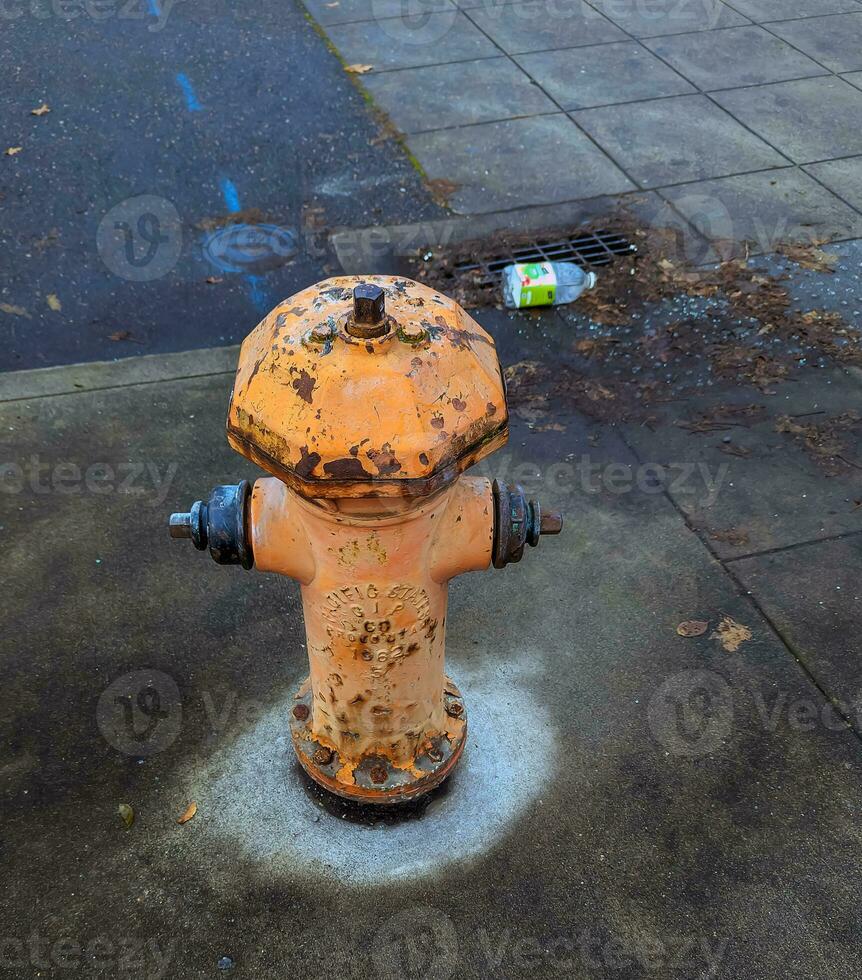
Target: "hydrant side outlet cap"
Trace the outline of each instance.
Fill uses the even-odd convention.
[[[398,276],[334,277],[300,292],[278,305],[244,340],[227,418],[228,439],[232,447],[306,497],[419,495],[432,492],[505,443],[509,429],[505,391],[494,341],[456,302],[430,288]],[[357,336],[355,316],[369,317],[382,310],[387,328],[377,336]]]

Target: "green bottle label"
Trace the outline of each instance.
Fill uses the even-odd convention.
[[[553,305],[556,295],[557,277],[550,263],[527,263],[514,266],[519,281],[514,290],[515,307],[522,308],[536,306]]]

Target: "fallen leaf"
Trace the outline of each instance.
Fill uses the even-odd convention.
[[[62,307],[61,303],[56,294],[48,294],[46,297],[47,304],[51,310],[57,312],[61,311]]]
[[[778,251],[800,266],[804,268],[822,272],[833,272],[838,259],[837,255],[825,252],[814,244],[807,245],[790,243],[778,246]]]
[[[43,102],[40,106],[35,109],[31,110],[31,115],[38,116],[42,116],[50,112],[51,110],[47,103]]]
[[[185,824],[193,818],[198,810],[195,802],[191,802],[182,815],[178,818],[177,823],[181,825]]]
[[[55,246],[59,242],[60,234],[59,229],[53,228],[46,235],[33,241],[33,247],[40,253],[49,247]]]
[[[711,634],[710,639],[716,639],[720,641],[724,649],[728,652],[736,652],[742,643],[751,639],[752,634],[749,628],[735,621],[730,616],[724,616],[713,633]]]
[[[121,802],[118,807],[118,811],[119,815],[127,827],[131,827],[134,821],[135,817],[134,811],[130,805]]]
[[[459,189],[460,185],[450,180],[439,178],[427,181],[427,185],[433,200],[437,203],[446,206],[450,197]]]
[[[373,70],[373,66],[366,64],[354,64],[345,66],[345,71],[349,73],[364,74]]]
[[[118,330],[108,335],[108,339],[116,342],[127,341],[140,344],[144,344],[144,341],[138,339],[128,330]]]
[[[4,303],[0,303],[0,312],[15,316],[30,318],[30,314],[22,307]]]
[[[205,282],[209,284],[217,284],[222,282],[224,278],[220,277],[211,276],[206,278]]]
[[[195,227],[206,232],[214,231],[222,228],[239,224],[244,225],[270,224],[275,222],[276,218],[256,207],[250,207],[242,210],[216,216],[204,217],[195,222]]]
[[[21,146],[14,146],[8,147],[5,151],[5,155],[10,156],[16,155],[22,151],[23,147]]]
[[[708,621],[688,620],[678,624],[676,630],[679,635],[685,637],[695,637],[703,635],[706,631],[708,627]]]

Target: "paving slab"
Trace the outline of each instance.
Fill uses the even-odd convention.
[[[416,23],[429,14],[458,9],[453,0],[393,0],[344,0],[302,0],[303,6],[320,25],[327,26],[334,24],[348,24],[355,21],[401,18],[408,22],[412,19]]]
[[[757,601],[788,645],[830,697],[836,700],[843,714],[851,717],[858,727],[862,721],[862,660],[858,640],[858,626],[862,602],[858,571],[862,562],[862,534],[854,534],[838,539],[807,544],[777,553],[733,561],[733,574],[757,597]]]
[[[721,243],[727,254],[738,254],[744,250],[741,243],[748,243],[747,249],[757,253],[771,252],[781,242],[810,242],[857,238],[862,234],[862,222],[859,213],[800,170],[786,168],[663,189],[659,192],[686,217],[705,238],[714,243]]]
[[[848,73],[840,76],[845,80],[859,88],[862,88],[862,71],[858,72]]]
[[[507,53],[514,54],[627,40],[627,34],[583,0],[570,4],[555,3],[550,5],[543,2],[536,3],[527,1],[520,3],[510,3],[505,5],[489,4],[469,9],[469,17]]]
[[[862,213],[862,155],[839,160],[827,161],[821,163],[808,165],[803,169],[852,206]]]
[[[519,65],[565,109],[576,109],[693,92],[695,88],[635,41],[521,55],[515,58]]]
[[[20,402],[0,409],[11,460],[40,455],[50,485],[58,464],[132,461],[177,466],[167,486],[141,481],[128,492],[33,490],[0,494],[5,560],[16,571],[3,595],[2,767],[6,960],[19,975],[62,973],[55,956],[83,964],[96,948],[113,976],[123,936],[140,948],[140,976],[215,976],[222,956],[260,980],[286,975],[402,978],[455,975],[524,977],[618,975],[786,977],[789,961],[801,976],[852,975],[860,953],[853,896],[862,868],[856,851],[839,845],[855,835],[862,805],[860,740],[824,721],[801,729],[786,707],[804,703],[816,719],[826,718],[827,703],[756,610],[661,495],[581,490],[574,469],[551,471],[551,465],[588,455],[597,468],[632,465],[632,456],[618,438],[575,415],[555,414],[556,429],[532,431],[517,417],[498,472],[538,474],[542,495],[571,514],[566,532],[510,569],[465,577],[453,587],[447,626],[450,668],[466,693],[472,734],[462,767],[428,807],[385,820],[323,801],[301,780],[284,739],[284,716],[306,660],[297,589],[280,578],[222,566],[165,535],[166,513],[219,483],[256,473],[225,446],[222,420],[231,378],[212,376]],[[715,639],[678,637],[676,623],[697,616],[716,624],[726,614],[753,634],[733,655]],[[134,698],[154,688],[163,692],[158,713],[141,718]],[[502,346],[542,357],[527,331]],[[120,801],[132,805],[137,819],[128,830],[116,814]],[[175,821],[192,799],[198,815],[183,827]],[[130,705],[134,729],[113,699]]]
[[[451,180],[458,186],[449,199],[455,213],[483,213],[521,207],[530,204],[539,205],[637,190],[635,186],[566,115],[560,114],[485,124],[409,137],[408,145],[430,178]]]
[[[370,21],[393,18],[403,18],[409,23],[411,19],[416,23],[429,13],[454,10],[457,6],[450,0],[303,0],[303,5],[318,23],[324,26],[353,22]]]
[[[646,46],[702,90],[726,89],[751,85],[825,74],[823,67],[757,25],[741,27],[648,39],[643,42]]]
[[[719,0],[651,0],[647,2],[630,2],[626,0],[592,0],[594,6],[630,34],[636,37],[647,37],[696,31],[703,31],[749,23],[748,19]]]
[[[138,355],[137,357],[4,373],[0,379],[0,401],[16,401],[53,395],[78,393],[82,391],[102,389],[234,372],[240,345],[156,355]]]
[[[862,92],[836,76],[783,82],[746,89],[714,93],[713,98],[742,122],[795,162],[806,163],[859,153],[862,149]]]
[[[426,15],[415,21],[406,17],[337,25],[327,29],[327,33],[347,64],[370,64],[377,71],[472,60],[500,55],[496,46],[461,13],[456,11],[444,11]]]
[[[626,426],[625,436],[642,460],[677,468],[682,463],[705,466],[713,476],[713,490],[705,494],[702,481],[682,480],[668,491],[690,523],[722,558],[730,558],[862,530],[862,453],[862,427],[852,427],[841,435],[847,462],[834,469],[803,447],[802,441],[780,430],[780,419],[788,417],[798,425],[820,423],[858,409],[862,395],[862,380],[856,373],[822,369],[768,393],[745,387],[729,390],[722,387],[655,412],[657,424]],[[696,424],[703,416],[718,420],[714,429],[695,432],[679,423]],[[755,405],[761,412],[750,416],[720,410],[728,405],[739,409]]]
[[[782,156],[701,94],[579,111],[572,116],[620,166],[644,187],[656,187],[667,184],[737,173],[741,170],[758,170],[778,166],[786,162]]]
[[[558,107],[531,81],[529,77],[507,58],[495,58],[476,61],[401,70],[368,77],[362,82],[380,107],[386,111],[396,126],[404,133],[413,133],[456,126],[518,117],[558,112]]]
[[[858,0],[732,0],[732,7],[758,23],[796,18],[812,17],[825,14],[840,13],[859,10]]]
[[[862,8],[856,12],[827,16],[821,16],[778,23],[770,23],[768,29],[830,70],[836,72],[845,72],[862,69]]]
[[[575,230],[606,222],[608,214],[620,214],[643,228],[673,229],[681,256],[695,265],[718,260],[711,246],[664,200],[652,191],[615,196],[594,198],[473,215],[458,215],[436,221],[337,229],[330,240],[345,274],[361,275],[370,273],[408,275],[416,270],[410,260],[417,255],[483,239],[491,239],[499,233],[526,235],[570,234]]]

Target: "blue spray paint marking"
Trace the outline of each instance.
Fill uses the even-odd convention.
[[[263,286],[264,281],[263,277],[248,274],[245,278],[250,283],[250,297],[256,309],[260,312],[265,313],[269,311],[270,304]]]
[[[147,4],[149,13],[157,18],[161,16],[161,11],[158,0],[147,0]]]
[[[250,287],[250,297],[255,308],[264,313],[268,311],[270,306],[265,290],[263,277],[246,273],[245,278]],[[179,72],[176,76],[176,80],[184,94],[188,111],[193,112],[203,111],[203,107],[197,97],[191,82],[185,73]],[[223,177],[220,181],[220,185],[227,209],[231,213],[239,213],[241,209],[240,198],[236,187],[229,178]],[[157,17],[161,17],[160,0],[147,0],[147,4],[150,14]]]
[[[238,213],[241,209],[240,201],[237,189],[231,180],[227,178],[221,178],[220,183],[226,206],[230,213]]]
[[[263,277],[250,274],[243,276],[250,285],[249,295],[253,304],[258,311],[263,313],[268,312],[270,304],[263,286],[264,282]],[[241,211],[241,205],[237,188],[229,178],[223,177],[219,181],[227,210],[231,213],[237,213]]]
[[[202,111],[203,107],[199,102],[189,79],[183,72],[176,75],[176,80],[182,90],[186,100],[187,108],[190,112]]]

